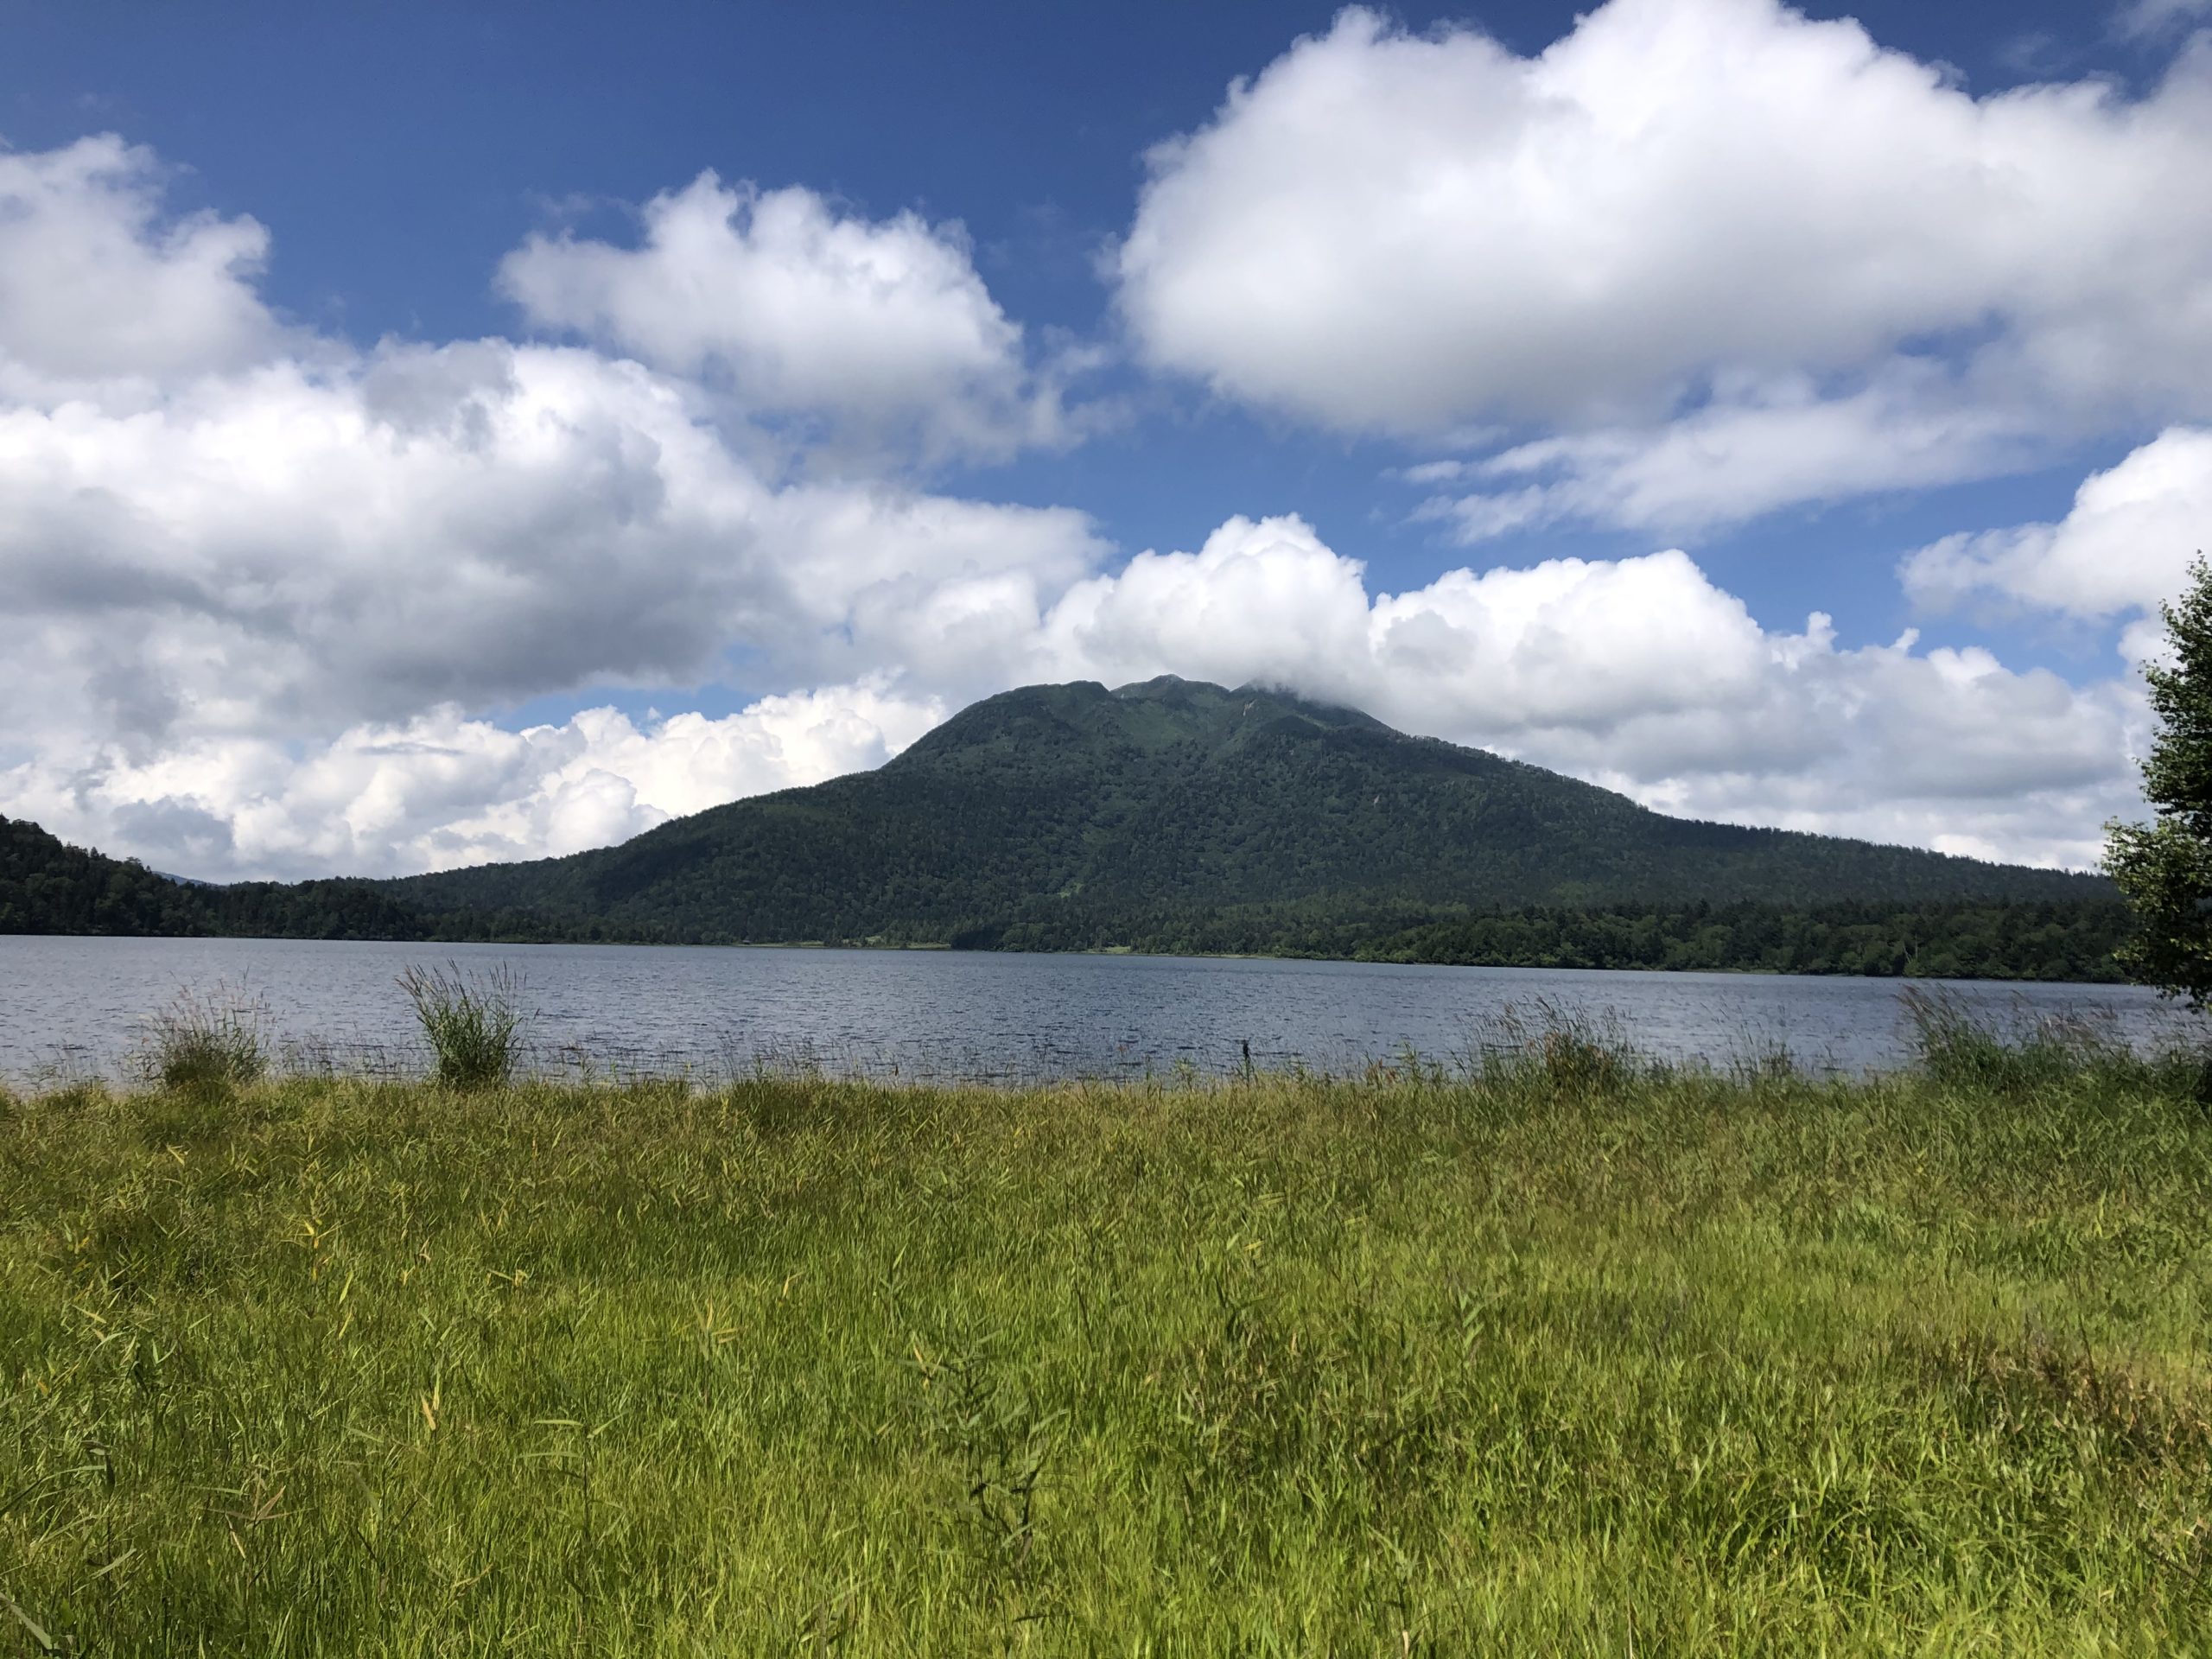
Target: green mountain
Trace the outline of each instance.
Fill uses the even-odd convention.
[[[1364,715],[1252,687],[1234,690],[1167,677],[1111,691],[1093,683],[1022,688],[974,704],[879,770],[725,805],[664,825],[617,847],[556,860],[461,870],[391,883],[394,893],[434,914],[498,916],[513,931],[720,941],[843,940],[1027,948],[1285,949],[1340,953],[1400,929],[1504,908],[1750,903],[2094,902],[2111,897],[2102,880],[1825,836],[1671,819],[1611,791],[1489,753],[1396,732]]]
[[[364,938],[867,943],[957,947],[1269,952],[1525,964],[2107,977],[2126,916],[2104,880],[1834,837],[1673,819],[1598,787],[1483,752],[1398,733],[1364,715],[1251,686],[1236,690],[1168,677],[1112,690],[1091,683],[1023,688],[974,704],[879,770],[716,807],[593,853],[394,880],[197,887],[60,843],[33,825],[0,821],[0,931],[252,934]]]

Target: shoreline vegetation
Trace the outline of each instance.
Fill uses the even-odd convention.
[[[0,819],[0,933],[143,937],[261,937],[359,942],[688,944],[1063,951],[1333,959],[1506,967],[1750,972],[2110,983],[2124,979],[2113,957],[2132,927],[2126,906],[2113,896],[1780,904],[1766,902],[1528,906],[1484,912],[1452,906],[1338,900],[1136,909],[1109,918],[1066,904],[994,925],[949,922],[932,932],[758,939],[701,927],[551,918],[512,911],[424,910],[383,884],[353,880],[219,887],[181,883],[136,863],[67,846],[31,823]]]
[[[0,1628],[29,1652],[685,1653],[703,1650],[1792,1653],[2180,1651],[2212,1632],[2212,1121],[2201,1052],[2135,1055],[2063,1021],[2001,1041],[1939,993],[1915,996],[1917,1062],[1870,1079],[1808,1077],[1777,1053],[1667,1066],[1555,1014],[1505,1026],[1461,1065],[1014,1088],[906,1086],[808,1072],[576,1085],[516,1080],[498,986],[416,978],[426,1035],[475,1067],[400,1081],[282,1076],[248,1005],[188,999],[152,1023],[143,1082],[0,1095]]]

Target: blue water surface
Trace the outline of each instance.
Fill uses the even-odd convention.
[[[533,1065],[544,1071],[721,1076],[764,1064],[941,1079],[1224,1072],[1252,1063],[1346,1071],[1406,1053],[1456,1063],[1556,1014],[1593,1021],[1648,1054],[1725,1066],[1785,1051],[1807,1068],[1859,1072],[1896,1066],[1910,1057],[1904,981],[1732,974],[1660,974],[1125,956],[584,945],[454,946],[264,940],[140,939],[0,936],[0,1075],[22,1079],[123,1072],[143,1039],[146,1019],[182,994],[242,995],[260,1008],[271,1039],[295,1065],[388,1071],[420,1070],[427,1059],[396,976],[410,964],[452,963],[474,974],[506,964],[524,983]],[[2085,1020],[2117,1039],[2148,1046],[2189,1034],[2190,1016],[2140,988],[1963,982],[1939,988],[1989,1018],[2017,1027],[2049,1016]]]
[[[302,940],[195,940],[0,936],[0,1075],[18,1079],[121,1074],[143,1041],[146,1020],[180,995],[245,995],[292,1065],[413,1071],[426,1061],[397,974],[413,963],[452,963],[470,974],[507,966],[524,983],[534,1065],[543,1071],[726,1075],[763,1064],[925,1077],[1085,1077],[1239,1068],[1300,1064],[1340,1071],[1407,1054],[1459,1063],[1556,1015],[1587,1020],[1649,1054],[1727,1066],[1786,1050],[1802,1066],[1863,1073],[1903,1064],[1912,1054],[1900,980],[1794,978],[1762,973],[1628,973],[1196,957],[642,947],[638,944],[335,944]],[[1942,990],[2004,1025],[2074,1017],[2144,1047],[2189,1033],[2188,1015],[2138,987],[1959,982]]]

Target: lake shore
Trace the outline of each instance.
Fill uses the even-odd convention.
[[[1379,1067],[1365,1077],[992,1090],[767,1076],[719,1088],[526,1086],[470,1092],[349,1078],[0,1096],[0,1348],[10,1365],[0,1436],[0,1622],[109,1652],[667,1651],[811,1643],[861,1655],[982,1649],[1225,1650],[1268,1631],[1286,1651],[1884,1652],[1976,1645],[2007,1654],[2189,1647],[2212,1624],[2212,1388],[2202,1338],[2212,1284],[2212,1130],[2194,1063],[1942,1033],[1915,1072],[1858,1082],[1654,1067],[1564,1029],[1474,1075]]]

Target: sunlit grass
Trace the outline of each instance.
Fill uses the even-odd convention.
[[[175,1090],[80,1088],[0,1103],[0,1648],[139,1654],[1195,1653],[2065,1653],[2189,1650],[2212,1629],[2211,1128],[2190,1070],[2088,1052],[2070,1063],[1840,1084],[1765,1065],[1730,1077],[1657,1071],[1568,1032],[1470,1076],[1384,1067],[1372,1077],[964,1091],[769,1077],[713,1090],[261,1081],[182,1110]]]

